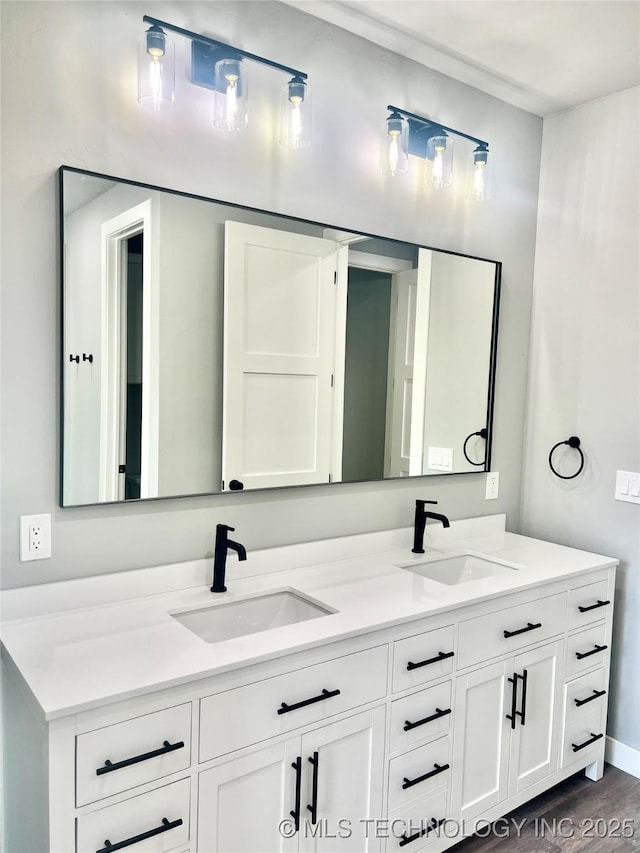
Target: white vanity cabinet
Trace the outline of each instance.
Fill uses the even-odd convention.
[[[615,568],[606,566],[499,593],[462,597],[460,603],[439,606],[436,586],[419,587],[432,614],[415,614],[332,641],[179,684],[46,720],[11,659],[2,660],[6,749],[9,768],[7,853],[110,853],[113,849],[141,853],[264,853],[365,853],[444,850],[474,831],[477,821],[495,820],[582,768],[595,780],[603,771]]]

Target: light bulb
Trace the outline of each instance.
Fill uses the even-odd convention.
[[[231,131],[243,129],[248,124],[247,102],[248,88],[247,73],[241,59],[233,58],[227,58],[217,61],[215,68],[215,91],[214,124],[218,127]]]
[[[298,149],[308,147],[311,141],[311,104],[309,88],[307,82],[301,77],[296,75],[286,83],[283,89],[281,101],[280,130],[280,143],[284,146]]]
[[[435,189],[443,189],[449,186],[452,181],[453,159],[453,140],[442,131],[439,135],[430,137],[427,143],[427,151],[426,155],[427,161],[426,182],[428,187]]]
[[[138,71],[138,101],[144,107],[155,110],[167,109],[175,106],[175,96],[174,83],[175,79],[174,46],[172,42],[160,27],[154,25],[139,38]]]
[[[470,156],[469,160],[467,180],[467,196],[470,200],[477,201],[484,201],[489,199],[491,194],[492,158],[489,151],[486,147],[478,146]]]
[[[393,111],[384,123],[381,142],[380,169],[383,174],[394,176],[406,172],[408,168],[408,126],[406,120],[398,113]]]

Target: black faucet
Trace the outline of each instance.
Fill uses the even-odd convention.
[[[412,553],[421,554],[425,553],[423,543],[424,533],[427,519],[430,518],[441,522],[444,528],[450,528],[450,523],[447,517],[441,514],[425,510],[425,504],[437,504],[437,501],[421,500],[417,498],[416,502],[414,528],[414,544],[412,549]]]
[[[246,548],[240,544],[227,538],[227,533],[236,529],[224,524],[218,524],[216,527],[216,535],[214,555],[214,563],[213,584],[211,588],[211,592],[217,592],[221,593],[226,591],[225,580],[225,570],[227,554],[229,549],[236,551],[239,560],[244,562],[247,558]]]

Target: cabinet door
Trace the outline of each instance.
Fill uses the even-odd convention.
[[[382,794],[384,739],[384,708],[378,708],[326,726],[302,736],[303,767],[307,767],[303,789],[302,811],[304,824],[299,836],[301,853],[328,851],[367,853],[380,848],[371,824],[365,823],[382,815]],[[306,807],[315,803],[316,807],[315,815]],[[313,758],[315,765],[308,761]]]
[[[298,848],[297,837],[289,838],[279,830],[280,821],[290,818],[290,810],[295,809],[296,771],[292,766],[299,754],[300,737],[296,737],[284,743],[261,749],[199,773],[197,853],[259,853],[263,851],[290,853]]]
[[[558,768],[561,700],[561,683],[564,642],[556,642],[515,657],[513,670],[517,675],[517,707],[520,714],[524,709],[524,720],[521,715],[516,717],[516,725],[512,732],[510,758],[509,795],[519,792],[549,775]]]
[[[471,819],[487,810],[505,798],[507,793],[510,728],[505,716],[510,711],[506,708],[507,662],[503,661],[471,672],[457,679],[454,712],[454,752],[452,766],[452,778],[456,780],[453,797],[453,816],[465,820]]]

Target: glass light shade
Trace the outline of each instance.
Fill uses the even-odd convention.
[[[280,144],[295,149],[309,147],[311,140],[311,99],[308,84],[301,77],[295,77],[284,85],[281,103],[280,126]]]
[[[429,188],[442,189],[450,186],[452,181],[453,163],[453,140],[446,135],[430,137],[427,144],[426,175],[426,183]]]
[[[175,106],[175,50],[173,41],[159,28],[153,27],[139,37],[138,62],[138,101],[143,107],[155,110],[169,109]]]
[[[248,123],[248,80],[247,69],[240,58],[228,58],[217,61],[215,68],[215,89],[214,126],[230,131],[236,131],[245,128]]]
[[[380,158],[380,167],[382,174],[393,176],[408,172],[408,122],[397,113],[393,113],[385,120],[382,131]]]
[[[466,196],[469,200],[478,201],[483,201],[488,200],[491,196],[491,188],[493,168],[493,158],[491,154],[487,149],[477,148],[469,157],[467,170],[466,191]]]

